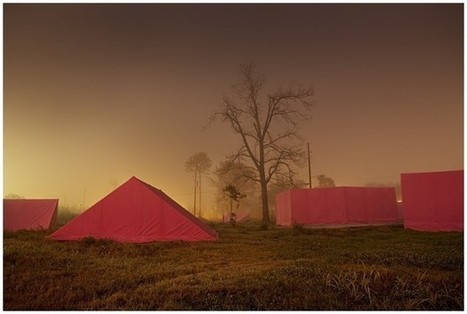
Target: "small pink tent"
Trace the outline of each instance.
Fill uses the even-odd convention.
[[[276,196],[276,224],[284,226],[290,226],[295,224],[308,225],[342,225],[367,224],[396,223],[398,219],[396,200],[394,188],[372,187],[331,187],[327,188],[305,189],[296,189],[290,190],[280,193]]]
[[[463,213],[464,207],[464,170],[452,171],[425,173],[409,173],[401,174],[401,182],[405,228],[427,231],[462,231],[464,227],[464,217]]]
[[[4,221],[4,230],[9,231],[43,229],[48,229],[56,222],[57,210],[59,199],[3,199]]]
[[[249,212],[247,211],[238,211],[240,212],[236,213],[236,222],[241,222],[247,220],[249,216]],[[222,221],[226,222],[230,222],[230,213],[226,213],[223,218],[224,220]]]
[[[138,243],[156,241],[164,241],[181,240],[186,241],[217,240],[217,233],[199,220],[160,190],[155,188],[133,177],[50,236],[57,240],[77,240],[87,237],[110,239],[121,242],[134,242]]]

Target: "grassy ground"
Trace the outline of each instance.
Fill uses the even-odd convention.
[[[172,243],[122,244],[104,240],[85,239],[77,242],[57,242],[47,238],[48,232],[28,232],[4,233],[4,310],[13,310],[266,310],[460,310],[464,309],[463,255],[463,233],[428,233],[405,230],[401,227],[368,227],[337,229],[307,229],[301,228],[260,230],[259,225],[249,223],[232,227],[228,225],[213,225],[221,237],[218,242],[191,243],[176,242]]]

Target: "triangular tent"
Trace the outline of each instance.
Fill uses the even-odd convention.
[[[4,230],[7,231],[25,230],[40,229],[48,229],[54,224],[57,216],[58,199],[4,199],[3,201],[4,217]]]
[[[156,241],[170,241],[175,240],[192,241],[213,240],[217,239],[217,233],[199,220],[160,190],[155,188],[137,178],[133,177],[64,226],[51,235],[51,238],[58,240],[77,240],[87,237],[91,237],[103,239],[110,239],[121,242],[134,242],[138,243]]]

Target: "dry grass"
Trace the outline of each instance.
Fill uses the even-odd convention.
[[[56,242],[47,238],[48,232],[26,232],[4,233],[4,310],[11,310],[414,310],[463,310],[463,233],[427,233],[404,230],[400,227],[369,227],[325,230],[300,228],[260,230],[259,225],[250,223],[233,228],[229,225],[214,225],[221,237],[217,242],[195,243],[174,242],[170,243],[122,244],[104,240],[87,239],[76,242]]]

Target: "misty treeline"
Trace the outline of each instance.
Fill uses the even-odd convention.
[[[24,199],[24,196],[18,194],[12,193],[10,193],[6,195],[5,194],[4,199]]]
[[[371,182],[364,185],[367,187],[394,187],[395,189],[396,198],[397,200],[401,200],[402,198],[402,193],[401,186],[400,182]]]
[[[214,194],[215,210],[214,214],[224,222],[229,222],[224,219],[229,219],[232,213],[237,214],[242,211],[249,212],[249,217],[256,218],[261,218],[261,212],[257,210],[262,207],[261,200],[261,192],[257,183],[249,179],[245,172],[249,170],[245,166],[240,163],[231,163],[227,161],[222,161],[211,171],[203,171],[206,180],[215,190]],[[269,206],[274,206],[276,194],[293,187],[304,187],[308,184],[300,179],[294,177],[294,186],[287,181],[279,182],[268,187],[268,198]],[[194,194],[193,214],[197,217],[202,217],[202,211],[200,207],[202,193],[200,184],[201,180],[201,174],[187,169],[187,162],[192,160],[191,156],[185,164],[186,171],[193,173],[193,178],[196,176],[194,183]],[[210,160],[206,152],[201,152],[193,155],[203,154]],[[233,193],[234,190],[240,197],[232,197]],[[232,199],[235,203],[232,209]]]

